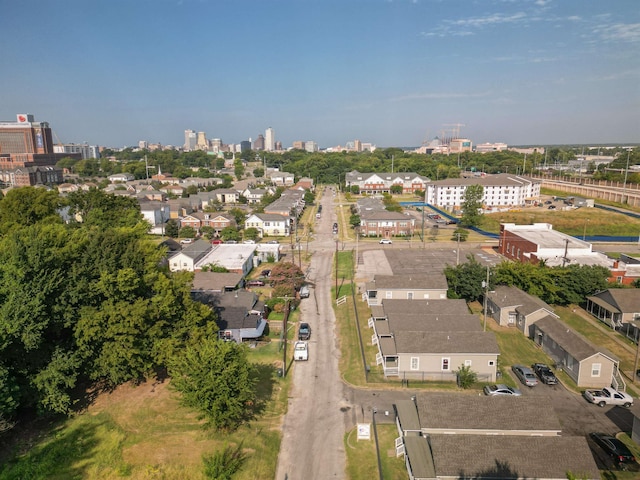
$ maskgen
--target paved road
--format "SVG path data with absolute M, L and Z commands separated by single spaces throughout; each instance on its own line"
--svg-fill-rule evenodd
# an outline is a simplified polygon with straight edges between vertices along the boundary
M 308 273 L 308 280 L 312 286 L 310 298 L 301 302 L 301 320 L 310 323 L 312 334 L 309 344 L 309 362 L 296 362 L 290 372 L 293 376 L 293 384 L 289 399 L 288 411 L 284 419 L 282 440 L 276 475 L 277 480 L 321 479 L 345 479 L 346 460 L 343 441 L 345 426 L 350 420 L 352 403 L 340 377 L 338 367 L 339 350 L 335 333 L 335 318 L 331 302 L 331 277 L 335 244 L 331 233 L 332 225 L 336 220 L 332 202 L 331 192 L 327 190 L 322 200 L 325 216 L 318 223 L 313 255 Z

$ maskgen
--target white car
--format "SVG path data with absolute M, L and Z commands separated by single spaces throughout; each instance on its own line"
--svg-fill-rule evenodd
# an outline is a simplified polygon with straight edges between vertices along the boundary
M 488 396 L 521 396 L 521 390 L 502 384 L 498 384 L 496 385 L 489 385 L 484 387 L 484 394 Z
M 392 240 L 387 238 L 384 238 L 379 241 L 380 244 L 392 244 Z
M 308 361 L 308 346 L 307 342 L 303 341 L 297 341 L 294 345 L 294 361 Z

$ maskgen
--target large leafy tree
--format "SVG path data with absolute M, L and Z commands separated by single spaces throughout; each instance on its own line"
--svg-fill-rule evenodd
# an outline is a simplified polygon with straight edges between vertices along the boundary
M 256 395 L 254 368 L 248 360 L 246 346 L 209 337 L 189 346 L 172 356 L 168 362 L 173 387 L 181 393 L 181 400 L 185 405 L 198 410 L 208 426 L 223 430 L 233 430 L 246 421 L 252 418 Z
M 95 225 L 104 228 L 120 227 L 121 226 L 132 227 L 140 224 L 141 219 L 141 215 L 139 206 L 134 198 L 113 195 L 94 188 L 87 191 L 82 191 L 72 192 L 68 195 L 67 200 L 71 217 L 87 225 Z
M 480 299 L 484 295 L 483 282 L 486 282 L 487 272 L 487 268 L 479 263 L 472 254 L 467 255 L 467 262 L 461 264 L 455 267 L 447 266 L 444 271 L 449 287 L 448 294 L 449 298 L 462 298 L 468 301 L 475 301 Z M 490 280 L 489 289 L 493 284 L 493 279 L 490 274 Z
M 462 207 L 463 211 L 460 223 L 464 227 L 476 227 L 480 224 L 481 218 L 480 210 L 482 206 L 482 202 L 484 191 L 483 185 L 470 185 L 465 190 Z
M 0 199 L 0 233 L 5 233 L 26 226 L 34 225 L 39 222 L 54 223 L 62 223 L 62 219 L 57 212 L 63 203 L 56 192 L 34 187 L 24 187 L 10 190 L 4 197 Z

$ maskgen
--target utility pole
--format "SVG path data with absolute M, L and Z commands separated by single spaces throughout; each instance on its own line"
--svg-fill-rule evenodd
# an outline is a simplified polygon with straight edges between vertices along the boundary
M 624 180 L 623 191 L 622 203 L 625 204 L 625 198 L 627 181 L 628 175 L 629 164 L 630 152 L 630 148 L 628 151 Z
M 460 244 L 460 232 L 456 233 L 457 239 L 456 259 L 456 266 L 459 266 L 459 262 Z
M 338 297 L 338 246 L 339 240 L 336 238 L 335 242 L 336 246 L 335 255 L 335 288 L 336 292 L 335 295 L 336 301 Z
M 483 282 L 484 290 L 484 322 L 483 331 L 486 332 L 487 314 L 487 301 L 489 286 L 489 282 L 490 268 L 488 264 L 487 266 L 487 272 L 486 281 Z

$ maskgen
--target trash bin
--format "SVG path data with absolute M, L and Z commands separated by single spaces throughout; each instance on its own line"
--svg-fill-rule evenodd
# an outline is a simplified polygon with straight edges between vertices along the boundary
M 277 375 L 278 377 L 282 377 L 283 375 L 283 370 L 282 368 L 278 368 L 277 371 Z

